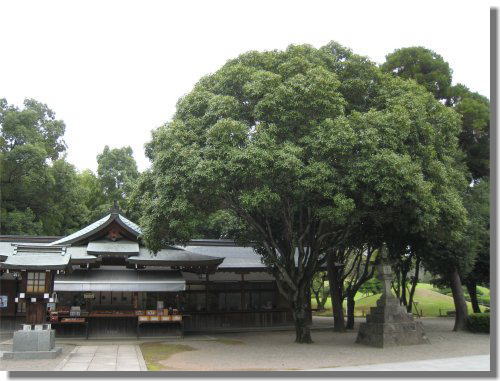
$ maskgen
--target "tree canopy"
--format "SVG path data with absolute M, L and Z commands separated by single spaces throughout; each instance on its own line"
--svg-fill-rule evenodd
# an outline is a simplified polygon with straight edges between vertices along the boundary
M 0 234 L 57 235 L 66 235 L 99 218 L 106 214 L 116 200 L 124 211 L 130 212 L 132 218 L 138 219 L 138 212 L 130 207 L 130 195 L 139 175 L 130 147 L 111 149 L 106 146 L 103 152 L 97 157 L 98 165 L 98 177 L 90 169 L 79 173 L 73 165 L 65 160 L 66 145 L 64 139 L 65 125 L 63 121 L 56 119 L 55 114 L 48 106 L 31 99 L 25 100 L 23 109 L 8 104 L 5 99 L 0 99 L 0 123 L 1 205 Z
M 392 241 L 401 233 L 408 235 L 431 230 L 440 224 L 450 221 L 458 228 L 465 223 L 466 216 L 459 193 L 465 182 L 458 149 L 459 115 L 438 101 L 419 84 L 382 73 L 372 62 L 333 42 L 318 50 L 308 45 L 291 46 L 284 51 L 250 52 L 229 61 L 217 72 L 201 79 L 190 93 L 180 100 L 173 120 L 154 132 L 146 151 L 153 164 L 140 186 L 145 214 L 141 220 L 145 241 L 154 251 L 172 243 L 185 242 L 192 237 L 201 219 L 218 210 L 227 210 L 240 221 L 239 239 L 253 244 L 277 279 L 280 290 L 290 302 L 295 312 L 298 342 L 307 341 L 309 333 L 302 330 L 300 318 L 303 314 L 305 298 L 313 274 L 332 246 L 346 245 L 354 232 L 373 243 Z
M 85 221 L 88 211 L 84 205 L 74 167 L 65 161 L 64 155 L 66 147 L 63 137 L 65 129 L 65 123 L 56 119 L 53 111 L 46 105 L 31 99 L 25 100 L 23 109 L 9 105 L 5 99 L 0 99 L 0 106 L 1 202 L 0 230 L 2 234 L 39 234 L 54 235 L 65 234 L 80 226 Z
M 472 92 L 463 84 L 452 85 L 452 71 L 449 65 L 442 56 L 431 50 L 421 47 L 408 47 L 399 49 L 386 56 L 386 60 L 381 66 L 382 71 L 407 79 L 412 79 L 424 87 L 434 95 L 436 99 L 443 101 L 449 106 L 454 108 L 460 115 L 462 120 L 462 128 L 459 139 L 460 146 L 466 156 L 466 162 L 473 180 L 489 176 L 489 100 L 480 94 Z
M 102 153 L 98 154 L 97 159 L 98 168 L 97 172 L 100 185 L 103 192 L 105 202 L 99 206 L 98 210 L 109 210 L 116 202 L 121 210 L 128 214 L 130 218 L 138 218 L 137 214 L 132 207 L 131 195 L 138 179 L 139 175 L 136 162 L 133 156 L 133 152 L 130 146 L 110 149 L 106 144 Z
M 405 79 L 413 79 L 422 85 L 438 99 L 445 99 L 449 96 L 449 92 L 452 82 L 452 71 L 448 63 L 444 60 L 442 56 L 429 49 L 420 47 L 412 47 L 397 49 L 392 53 L 387 55 L 385 63 L 381 66 L 382 70 L 389 73 L 393 73 Z

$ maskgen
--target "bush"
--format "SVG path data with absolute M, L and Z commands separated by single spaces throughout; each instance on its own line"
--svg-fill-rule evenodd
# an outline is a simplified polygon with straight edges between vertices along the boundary
M 468 316 L 467 321 L 467 327 L 471 332 L 490 333 L 490 313 L 475 313 Z
M 478 297 L 478 302 L 483 305 L 488 306 L 490 305 L 490 296 L 485 296 L 487 295 Z
M 444 295 L 452 294 L 451 293 L 451 289 L 449 288 L 436 288 L 433 290 Z
M 383 287 L 381 281 L 375 277 L 368 280 L 364 283 L 363 283 L 359 289 L 359 293 L 360 292 L 365 295 L 374 295 L 379 293 L 382 292 Z

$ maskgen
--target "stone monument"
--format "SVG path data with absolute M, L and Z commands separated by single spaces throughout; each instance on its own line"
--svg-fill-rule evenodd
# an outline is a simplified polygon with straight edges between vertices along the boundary
M 364 344 L 377 347 L 384 347 L 430 343 L 426 336 L 421 322 L 414 321 L 413 314 L 406 311 L 406 307 L 400 305 L 399 300 L 391 293 L 391 281 L 393 278 L 392 268 L 388 262 L 385 250 L 383 249 L 377 265 L 378 279 L 382 281 L 383 291 L 381 296 L 377 301 L 377 307 L 371 307 L 370 312 L 366 318 L 366 322 L 360 324 L 356 343 Z

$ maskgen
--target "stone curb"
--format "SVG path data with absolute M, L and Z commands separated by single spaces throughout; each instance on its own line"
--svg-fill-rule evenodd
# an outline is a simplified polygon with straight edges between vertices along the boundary
M 146 364 L 139 345 L 135 345 L 135 348 L 138 360 L 139 360 L 140 371 L 148 371 L 147 366 Z

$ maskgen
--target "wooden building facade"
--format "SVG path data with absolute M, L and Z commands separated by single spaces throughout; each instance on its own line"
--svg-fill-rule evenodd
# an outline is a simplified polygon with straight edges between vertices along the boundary
M 111 214 L 67 237 L 0 237 L 0 285 L 1 289 L 0 324 L 14 327 L 26 321 L 29 314 L 31 299 L 25 299 L 28 283 L 39 282 L 41 277 L 52 285 L 40 289 L 38 303 L 42 305 L 47 319 L 61 336 L 115 337 L 128 336 L 154 337 L 180 330 L 184 332 L 206 332 L 265 329 L 272 327 L 293 327 L 293 320 L 290 308 L 278 291 L 275 281 L 252 248 L 237 246 L 230 240 L 196 240 L 184 247 L 170 247 L 153 254 L 141 244 L 139 227 L 118 213 Z

